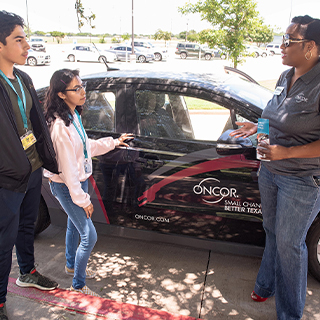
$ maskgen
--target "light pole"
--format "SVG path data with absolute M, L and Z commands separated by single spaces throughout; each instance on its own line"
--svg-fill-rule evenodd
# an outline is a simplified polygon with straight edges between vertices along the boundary
M 134 0 L 132 0 L 132 44 L 131 42 L 132 51 L 130 57 L 130 62 L 135 63 L 136 61 L 136 57 L 134 51 Z
M 132 0 L 132 54 L 134 54 L 134 0 Z
M 30 30 L 29 26 L 28 13 L 28 1 L 26 0 L 26 9 L 27 23 L 28 38 L 30 41 Z

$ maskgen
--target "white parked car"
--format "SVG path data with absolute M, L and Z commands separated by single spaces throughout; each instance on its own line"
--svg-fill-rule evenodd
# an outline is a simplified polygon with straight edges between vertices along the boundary
M 34 66 L 48 64 L 51 62 L 51 58 L 50 55 L 44 52 L 42 52 L 34 51 L 33 49 L 29 49 L 28 52 L 28 57 L 26 61 L 26 64 L 32 66 Z
M 265 57 L 267 56 L 267 53 L 263 50 L 256 46 L 246 46 L 246 53 L 249 55 L 253 56 L 255 58 L 260 57 L 258 56 Z
M 30 48 L 36 51 L 41 51 L 45 52 L 46 50 L 46 41 L 44 39 L 40 38 L 31 38 L 29 42 Z
M 117 58 L 115 54 L 111 52 L 101 49 L 98 50 L 94 47 L 90 45 L 77 45 L 71 50 L 66 52 L 66 57 L 70 62 L 81 61 L 91 61 L 103 63 L 104 61 L 102 60 L 106 59 L 107 62 L 113 62 L 117 60 Z
M 267 54 L 272 56 L 276 54 L 281 54 L 281 47 L 280 49 L 281 44 L 275 44 L 271 43 L 266 46 L 266 50 Z

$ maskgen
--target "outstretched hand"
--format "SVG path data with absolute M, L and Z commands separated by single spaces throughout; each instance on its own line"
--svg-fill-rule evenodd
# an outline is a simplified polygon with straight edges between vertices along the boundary
M 242 137 L 245 138 L 256 133 L 257 131 L 257 124 L 250 122 L 236 122 L 237 125 L 241 127 L 239 128 L 230 133 L 230 136 L 234 136 L 236 138 Z
M 129 147 L 129 145 L 123 141 L 130 140 L 134 139 L 134 137 L 132 133 L 125 133 L 123 134 L 118 138 L 119 142 L 119 145 L 122 146 Z

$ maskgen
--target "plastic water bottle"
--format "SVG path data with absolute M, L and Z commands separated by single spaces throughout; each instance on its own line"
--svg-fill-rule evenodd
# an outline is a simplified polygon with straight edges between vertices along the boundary
M 263 148 L 258 145 L 262 142 L 263 142 L 270 145 L 269 134 L 269 119 L 265 119 L 259 118 L 258 120 L 257 137 L 258 143 L 257 150 L 263 151 Z M 256 157 L 257 159 L 265 161 L 271 161 L 269 160 L 265 160 L 263 156 L 257 152 Z

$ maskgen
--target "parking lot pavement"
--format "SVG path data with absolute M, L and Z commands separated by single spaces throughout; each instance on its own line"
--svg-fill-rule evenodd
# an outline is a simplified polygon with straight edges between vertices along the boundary
M 248 257 L 217 253 L 181 246 L 143 241 L 99 235 L 97 243 L 92 253 L 89 264 L 92 269 L 97 271 L 98 275 L 95 279 L 87 280 L 88 287 L 98 293 L 104 298 L 172 313 L 208 320 L 217 319 L 221 320 L 228 319 L 242 320 L 246 319 L 269 320 L 276 319 L 274 298 L 264 303 L 256 303 L 249 299 L 260 263 L 260 258 Z M 38 271 L 58 281 L 60 288 L 65 289 L 70 287 L 72 278 L 64 273 L 65 260 L 64 253 L 65 228 L 51 226 L 36 238 L 35 245 L 35 253 Z M 91 315 L 81 315 L 44 303 L 39 303 L 9 293 L 7 305 L 10 320 L 23 319 L 27 320 L 44 319 L 96 319 Z M 320 284 L 309 276 L 308 283 L 308 293 L 305 311 L 304 320 L 320 319 L 319 301 L 320 297 Z M 18 268 L 15 256 L 10 277 L 17 278 L 18 274 Z

